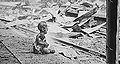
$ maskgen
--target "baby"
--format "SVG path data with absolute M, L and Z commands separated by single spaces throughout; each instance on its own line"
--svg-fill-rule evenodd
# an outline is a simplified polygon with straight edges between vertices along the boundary
M 41 21 L 38 25 L 38 29 L 40 32 L 36 37 L 36 39 L 33 45 L 33 52 L 39 54 L 44 54 L 55 53 L 55 50 L 53 50 L 46 48 L 50 45 L 46 42 L 45 33 L 46 35 L 48 30 L 47 25 L 45 21 Z

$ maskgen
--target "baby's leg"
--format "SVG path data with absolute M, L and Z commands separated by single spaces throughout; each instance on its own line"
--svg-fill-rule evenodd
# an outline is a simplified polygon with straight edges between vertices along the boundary
M 55 50 L 52 50 L 47 48 L 43 48 L 42 53 L 45 54 L 55 53 Z
M 35 46 L 33 46 L 33 53 L 37 54 L 41 53 L 40 52 L 38 49 L 37 50 Z

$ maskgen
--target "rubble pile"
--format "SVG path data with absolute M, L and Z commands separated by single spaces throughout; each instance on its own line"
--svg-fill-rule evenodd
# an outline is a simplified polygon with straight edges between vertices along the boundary
M 35 3 L 28 3 L 30 4 L 23 2 L 17 2 L 12 4 L 14 5 L 6 4 L 0 4 L 0 39 L 7 48 L 11 50 L 19 60 L 21 62 L 24 64 L 25 63 L 32 63 L 31 61 L 40 63 L 44 63 L 49 64 L 50 61 L 50 63 L 56 63 L 57 60 L 59 60 L 59 63 L 63 61 L 63 64 L 68 64 L 66 63 L 72 62 L 76 64 L 78 63 L 85 64 L 94 64 L 92 63 L 101 64 L 105 64 L 106 44 L 106 6 L 105 2 L 97 0 L 95 1 L 91 0 L 89 1 L 85 0 L 81 1 L 62 1 L 54 2 L 51 0 L 49 1 L 51 2 L 41 2 L 42 0 Z M 55 50 L 56 52 L 57 53 L 52 56 L 53 55 L 47 55 L 46 57 L 41 55 L 37 55 L 30 53 L 32 50 L 32 45 L 34 42 L 36 36 L 39 32 L 37 28 L 38 23 L 42 21 L 46 21 L 48 26 L 48 34 L 46 35 L 47 39 L 47 41 L 50 45 L 49 49 L 50 48 L 56 49 Z M 32 56 L 32 59 L 28 58 L 26 57 Z M 52 58 L 56 58 L 54 59 L 55 61 L 53 62 Z M 21 59 L 23 58 L 27 58 L 26 60 Z M 45 57 L 46 61 L 43 61 Z M 26 52 L 24 53 L 18 53 L 21 52 Z M 39 58 L 39 56 L 42 57 L 44 58 Z M 65 62 L 64 59 L 68 61 Z M 29 54 L 26 53 L 27 51 Z M 37 56 L 37 60 L 36 58 Z

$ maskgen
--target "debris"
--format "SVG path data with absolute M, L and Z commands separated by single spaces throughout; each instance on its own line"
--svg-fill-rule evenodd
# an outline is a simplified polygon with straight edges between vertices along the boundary
M 29 16 L 20 16 L 19 15 L 18 20 L 22 20 L 27 18 Z
M 79 4 L 90 8 L 94 7 L 93 6 L 93 5 L 89 3 L 85 2 L 81 3 L 83 4 Z
M 78 34 L 76 35 L 68 37 L 70 38 L 74 38 L 83 37 L 83 35 L 82 34 Z
M 91 33 L 97 30 L 102 27 L 102 26 L 106 24 L 106 22 L 104 22 L 104 23 L 95 27 L 91 28 L 87 29 L 89 28 L 83 29 L 81 30 L 89 34 L 90 33 Z
M 88 18 L 92 16 L 92 15 L 96 13 L 99 8 L 100 7 L 95 7 L 95 8 L 81 16 L 75 19 L 73 22 L 79 21 L 80 24 L 81 20 L 85 19 L 83 18 Z
M 106 19 L 107 18 L 100 17 L 94 17 L 94 20 L 104 21 L 105 23 Z
M 47 1 L 47 4 L 46 2 L 40 3 L 42 2 L 37 3 L 23 2 L 17 2 L 12 4 L 14 5 L 6 4 L 1 4 L 0 2 L 0 19 L 3 25 L 0 25 L 4 28 L 12 28 L 10 29 L 3 29 L 1 28 L 0 30 L 4 30 L 7 32 L 1 31 L 0 33 L 8 34 L 11 36 L 11 33 L 9 32 L 11 31 L 16 33 L 17 35 L 15 36 L 19 36 L 27 38 L 32 38 L 33 40 L 28 40 L 24 39 L 25 41 L 23 42 L 22 40 L 19 44 L 15 41 L 19 41 L 21 38 L 17 38 L 20 39 L 18 40 L 13 37 L 13 39 L 9 38 L 9 39 L 14 40 L 16 40 L 9 43 L 7 42 L 3 42 L 6 44 L 10 44 L 10 43 L 15 44 L 16 44 L 16 46 L 20 45 L 18 48 L 9 46 L 12 50 L 10 51 L 15 51 L 15 53 L 20 60 L 24 62 L 22 63 L 29 62 L 27 61 L 21 60 L 21 59 L 26 57 L 30 55 L 34 56 L 36 55 L 30 54 L 22 56 L 23 53 L 16 53 L 19 51 L 28 51 L 29 53 L 29 50 L 24 50 L 28 48 L 27 47 L 30 49 L 32 49 L 32 47 L 30 47 L 34 40 L 35 38 L 35 35 L 39 33 L 38 29 L 36 28 L 39 22 L 40 23 L 42 21 L 46 21 L 46 22 L 48 26 L 48 33 L 46 36 L 48 39 L 48 40 L 46 39 L 47 42 L 50 43 L 49 49 L 50 47 L 52 50 L 52 45 L 54 50 L 55 49 L 57 55 L 59 55 L 64 58 L 68 59 L 77 61 L 79 63 L 83 64 L 85 63 L 80 61 L 83 60 L 83 55 L 86 61 L 92 58 L 95 59 L 97 59 L 93 57 L 103 58 L 105 59 L 106 58 L 105 51 L 100 51 L 105 49 L 105 44 L 104 40 L 106 36 L 106 16 L 105 9 L 103 3 L 102 5 L 96 2 L 95 3 L 91 3 L 84 1 L 75 2 L 71 0 L 68 2 L 58 1 L 54 3 L 50 0 L 52 2 Z M 45 58 L 49 57 L 51 55 L 38 55 L 40 57 L 36 57 L 40 59 L 44 57 Z M 96 3 L 99 5 L 94 5 Z M 50 39 L 49 41 L 49 37 L 50 36 L 51 41 Z M 21 43 L 23 44 L 21 48 Z M 24 45 L 26 44 L 31 44 L 29 45 Z M 54 55 L 52 55 L 55 57 L 58 57 Z M 20 47 L 20 50 L 16 50 L 19 49 Z M 10 30 L 10 31 L 9 31 L 6 30 Z M 5 35 L 0 35 L 3 36 Z M 98 40 L 96 39 L 99 38 Z M 93 64 L 95 63 L 90 63 Z
M 69 8 L 65 13 L 66 16 L 73 17 L 78 17 L 78 13 L 79 11 L 72 9 L 69 10 Z
M 13 22 L 8 20 L 2 19 L 0 18 L 1 21 L 11 22 Z

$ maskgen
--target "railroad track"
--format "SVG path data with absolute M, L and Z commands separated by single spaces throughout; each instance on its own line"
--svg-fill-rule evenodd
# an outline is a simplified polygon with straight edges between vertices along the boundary
M 4 46 L 5 46 L 5 47 L 13 56 L 19 63 L 20 64 L 22 64 L 19 60 L 14 54 L 15 53 L 12 53 L 4 44 L 4 42 L 3 44 L 1 40 L 0 43 Z
M 65 44 L 72 46 L 75 48 L 82 50 L 96 56 L 98 56 L 105 59 L 106 58 L 105 54 L 100 53 L 97 51 L 92 50 L 81 46 L 76 45 L 65 40 L 54 38 L 52 39 L 56 40 L 57 40 L 57 41 L 62 43 Z

